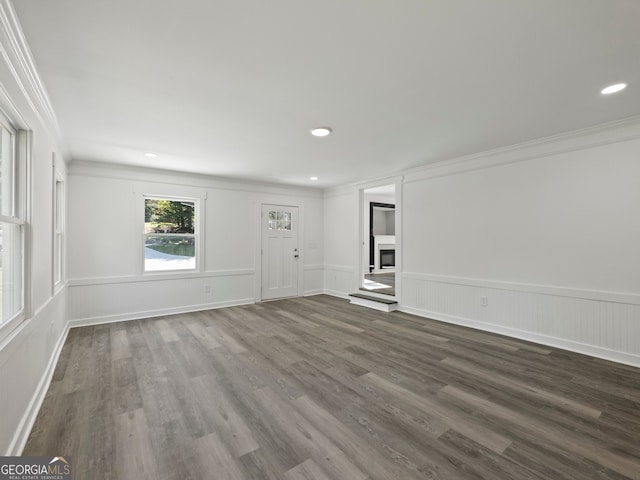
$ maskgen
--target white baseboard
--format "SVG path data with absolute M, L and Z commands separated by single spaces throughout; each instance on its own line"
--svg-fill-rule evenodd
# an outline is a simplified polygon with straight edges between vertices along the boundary
M 325 289 L 321 292 L 324 294 L 340 298 L 347 300 L 350 300 L 349 294 L 343 292 Z
M 4 454 L 7 456 L 20 456 L 26 444 L 49 387 L 60 355 L 69 331 L 68 322 L 58 340 L 52 355 L 24 414 L 15 433 L 7 452 Z
M 255 298 L 237 299 L 236 300 L 180 307 L 165 309 L 151 310 L 124 314 L 69 320 L 69 328 L 113 323 L 155 317 L 208 310 L 226 307 L 254 304 Z
M 317 289 L 313 290 L 309 290 L 304 292 L 303 295 L 304 297 L 311 296 L 319 295 L 324 293 L 324 290 L 322 289 Z
M 452 324 L 473 328 L 479 330 L 503 335 L 539 344 L 616 362 L 636 367 L 640 367 L 640 356 L 611 350 L 596 346 L 584 344 L 568 340 L 510 328 L 485 322 L 408 307 L 400 307 L 400 311 L 427 318 Z

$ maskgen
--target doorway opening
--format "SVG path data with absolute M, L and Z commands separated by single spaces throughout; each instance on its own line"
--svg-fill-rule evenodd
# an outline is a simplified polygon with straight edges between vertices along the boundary
M 361 211 L 363 238 L 361 243 L 362 253 L 362 272 L 360 290 L 375 294 L 396 297 L 396 252 L 397 248 L 396 237 L 396 197 L 395 184 L 369 188 L 362 190 L 362 213 Z

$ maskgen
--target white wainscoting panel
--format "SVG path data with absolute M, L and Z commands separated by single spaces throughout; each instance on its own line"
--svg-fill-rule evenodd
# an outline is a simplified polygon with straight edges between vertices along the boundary
M 69 304 L 70 326 L 76 326 L 103 323 L 217 308 L 236 305 L 254 303 L 254 270 L 236 272 L 228 271 L 221 273 L 199 274 L 193 277 L 186 277 L 154 279 L 150 277 L 126 279 L 73 281 L 69 287 Z
M 324 265 L 324 293 L 343 298 L 348 298 L 348 295 L 355 292 L 357 283 L 356 274 L 356 268 L 352 266 Z
M 321 265 L 306 265 L 303 267 L 304 271 L 304 290 L 303 295 L 306 296 L 321 294 L 324 290 L 324 265 L 320 264 Z
M 9 341 L 0 346 L 0 380 L 2 412 L 0 416 L 0 451 L 2 455 L 17 456 L 21 454 L 48 388 L 61 350 L 68 331 L 66 316 L 67 289 L 63 287 L 34 313 L 33 317 L 23 322 L 10 337 Z
M 606 292 L 577 292 L 574 296 L 570 290 L 561 288 L 528 286 L 499 282 L 483 281 L 409 273 L 405 273 L 403 279 L 401 310 L 421 316 L 501 334 L 640 367 L 640 302 L 638 296 Z M 482 305 L 484 297 L 487 306 Z M 601 298 L 614 298 L 607 301 Z M 588 298 L 591 293 L 594 298 Z

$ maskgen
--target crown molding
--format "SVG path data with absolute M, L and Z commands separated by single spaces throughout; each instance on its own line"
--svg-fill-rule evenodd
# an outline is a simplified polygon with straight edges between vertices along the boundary
M 351 195 L 357 193 L 358 187 L 354 184 L 345 184 L 347 185 L 342 185 L 331 187 L 325 188 L 323 191 L 323 195 L 325 199 L 330 198 Z
M 422 165 L 411 169 L 399 170 L 396 174 L 369 178 L 355 182 L 346 183 L 324 189 L 324 197 L 328 198 L 351 194 L 359 189 L 387 183 L 395 183 L 397 178 L 404 184 L 486 168 L 576 151 L 621 142 L 640 139 L 640 115 L 618 120 L 521 143 L 464 156 Z
M 627 118 L 582 129 L 563 133 L 513 145 L 417 167 L 404 171 L 404 183 L 408 183 L 486 168 L 555 155 L 627 141 L 640 139 L 640 116 L 633 116 Z
M 34 113 L 56 142 L 65 159 L 69 159 L 68 150 L 63 139 L 58 121 L 43 82 L 38 72 L 32 55 L 13 6 L 11 0 L 0 0 L 0 51 L 14 79 Z
M 138 182 L 180 185 L 179 186 L 209 189 L 243 191 L 255 193 L 305 198 L 315 198 L 322 199 L 323 191 L 317 188 L 243 180 L 235 178 L 223 177 L 147 167 L 105 162 L 77 160 L 73 160 L 68 164 L 67 171 L 68 176 L 106 178 Z

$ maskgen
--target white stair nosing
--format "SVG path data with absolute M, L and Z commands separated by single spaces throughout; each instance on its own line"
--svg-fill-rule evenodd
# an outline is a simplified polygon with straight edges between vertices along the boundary
M 351 297 L 350 303 L 361 306 L 371 308 L 376 310 L 385 312 L 389 312 L 393 311 L 397 309 L 398 305 L 397 303 L 391 304 L 387 304 L 370 300 L 360 298 L 356 297 Z

